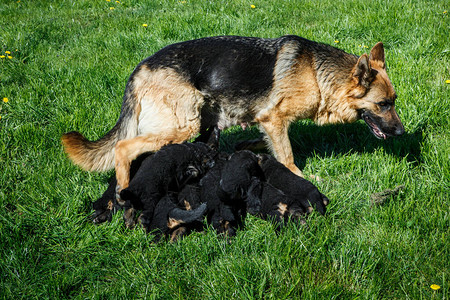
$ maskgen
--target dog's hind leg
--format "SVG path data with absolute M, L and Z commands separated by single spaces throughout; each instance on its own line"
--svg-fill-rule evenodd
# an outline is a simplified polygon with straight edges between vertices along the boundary
M 193 137 L 198 133 L 200 126 L 200 117 L 194 121 L 187 124 L 183 127 L 176 126 L 178 123 L 169 119 L 165 130 L 159 130 L 158 134 L 149 133 L 130 139 L 120 141 L 116 144 L 115 153 L 115 163 L 117 183 L 116 190 L 116 198 L 118 203 L 123 206 L 126 202 L 121 200 L 120 191 L 125 188 L 128 187 L 130 179 L 130 168 L 131 162 L 141 154 L 147 152 L 154 152 L 166 145 L 176 143 L 181 143 Z M 134 227 L 135 223 L 134 219 L 135 213 L 134 208 L 130 207 L 124 211 L 124 220 L 127 227 Z
M 123 188 L 128 187 L 130 178 L 129 174 L 131 161 L 132 161 L 141 154 L 147 152 L 154 152 L 166 145 L 176 143 L 181 143 L 192 138 L 192 131 L 196 131 L 188 129 L 183 129 L 176 132 L 167 132 L 167 134 L 162 133 L 156 134 L 149 134 L 126 140 L 119 141 L 116 146 L 115 153 L 115 162 L 117 183 L 116 192 L 116 197 Z M 123 203 L 118 196 L 118 201 L 122 206 Z
M 143 64 L 133 81 L 134 87 L 133 91 L 139 100 L 138 136 L 117 142 L 115 149 L 115 166 L 118 185 L 117 193 L 129 185 L 129 170 L 131 161 L 144 152 L 155 152 L 165 145 L 173 143 L 181 143 L 195 137 L 200 131 L 200 113 L 204 102 L 201 93 L 179 73 L 172 69 L 168 68 L 153 70 Z

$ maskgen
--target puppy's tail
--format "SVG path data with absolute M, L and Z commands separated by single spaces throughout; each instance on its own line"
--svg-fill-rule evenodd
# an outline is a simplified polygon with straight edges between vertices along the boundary
M 128 84 L 126 89 L 121 112 L 119 119 L 113 128 L 104 136 L 96 141 L 90 141 L 81 134 L 75 131 L 66 133 L 62 135 L 61 140 L 65 151 L 73 162 L 84 170 L 91 171 L 105 171 L 114 168 L 115 147 L 116 143 L 121 140 L 131 138 L 137 135 L 138 122 L 137 109 L 137 100 L 132 94 L 130 84 Z
M 201 221 L 204 216 L 205 216 L 206 212 L 206 207 L 207 209 L 206 203 L 204 203 L 200 205 L 200 206 L 193 210 L 186 210 L 178 208 L 173 209 L 169 214 L 169 219 L 173 219 L 178 221 L 180 223 L 186 224 L 191 223 L 195 221 Z

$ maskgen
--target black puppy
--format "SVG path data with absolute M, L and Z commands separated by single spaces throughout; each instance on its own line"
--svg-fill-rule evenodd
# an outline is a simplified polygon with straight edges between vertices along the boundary
M 259 211 L 261 203 L 258 195 L 252 193 L 253 187 L 259 185 L 263 177 L 262 171 L 258 164 L 258 160 L 255 154 L 249 151 L 240 151 L 233 154 L 228 158 L 223 155 L 215 161 L 215 166 L 200 180 L 201 194 L 201 200 L 207 203 L 207 220 L 218 233 L 224 233 L 229 236 L 234 236 L 236 233 L 236 229 L 242 227 L 248 209 L 253 212 Z
M 188 184 L 184 186 L 182 190 L 178 193 L 177 198 L 171 198 L 172 202 L 176 200 L 178 201 L 176 209 L 171 210 L 168 216 L 169 221 L 168 225 L 172 242 L 188 234 L 193 231 L 202 231 L 204 226 L 203 218 L 206 214 L 206 203 L 202 203 L 200 188 L 196 181 L 195 184 Z M 155 211 L 154 218 L 155 218 L 157 214 Z M 160 206 L 163 206 L 162 202 Z
M 118 204 L 116 200 L 116 190 L 117 182 L 116 177 L 114 174 L 108 181 L 108 187 L 101 197 L 94 202 L 92 206 L 95 211 L 92 215 L 91 218 L 94 223 L 99 224 L 112 219 L 112 215 L 117 211 L 122 209 L 123 207 Z M 211 154 L 219 148 L 220 129 L 216 126 L 206 128 L 201 128 L 201 135 L 195 139 L 195 143 L 203 144 L 204 143 L 211 148 Z M 153 153 L 148 152 L 141 155 L 133 161 L 132 161 L 130 169 L 130 181 L 135 175 L 145 159 Z M 200 205 L 200 195 L 198 192 L 197 199 L 187 199 L 188 203 Z M 134 210 L 127 209 L 126 214 L 126 219 L 132 219 Z M 191 193 L 191 189 L 184 189 L 184 196 L 191 197 L 196 193 Z M 199 149 L 204 147 L 198 145 Z
M 114 213 L 122 208 L 115 199 L 115 191 L 117 183 L 114 176 L 108 180 L 108 187 L 106 191 L 102 195 L 102 196 L 92 203 L 92 207 L 95 211 L 91 216 L 93 223 L 98 224 L 108 221 L 109 223 L 112 219 L 112 216 Z
M 313 211 L 313 207 L 323 215 L 326 211 L 326 206 L 329 202 L 329 199 L 318 190 L 317 187 L 307 180 L 296 175 L 273 157 L 267 154 L 260 154 L 259 157 L 260 158 L 259 163 L 264 174 L 267 183 L 283 192 L 287 196 L 292 199 L 286 203 L 286 210 L 290 214 L 297 214 L 301 212 L 311 213 Z M 278 205 L 276 200 L 271 201 L 269 197 L 262 192 L 262 197 L 266 199 L 262 202 L 270 201 L 266 205 Z M 265 186 L 266 189 L 270 190 L 272 189 Z M 272 191 L 270 193 L 276 193 Z
M 153 216 L 147 230 L 155 234 L 155 238 L 158 240 L 163 236 L 170 236 L 170 240 L 174 241 L 188 233 L 198 228 L 199 224 L 202 228 L 202 221 L 206 211 L 206 204 L 204 203 L 191 210 L 182 209 L 176 204 L 178 201 L 178 194 L 170 192 L 160 200 L 155 207 Z
M 134 219 L 135 215 L 135 210 L 142 210 L 140 218 L 141 225 L 148 231 L 151 223 L 155 208 L 158 203 L 169 191 L 176 192 L 180 191 L 185 184 L 206 172 L 213 162 L 213 158 L 216 152 L 207 145 L 199 142 L 200 143 L 193 143 L 173 144 L 165 146 L 155 153 L 144 160 L 127 188 L 121 191 L 120 195 L 121 199 L 125 201 L 125 211 L 124 216 L 126 227 L 133 227 L 135 223 Z
M 278 229 L 286 223 L 290 218 L 301 223 L 304 223 L 303 216 L 304 218 L 306 212 L 300 201 L 285 194 L 285 193 L 266 182 L 261 182 L 261 184 L 252 188 L 254 189 L 251 193 L 260 195 L 261 203 L 260 209 L 255 215 L 264 219 L 273 221 L 276 225 Z
M 150 224 L 148 230 L 155 234 L 155 239 L 158 240 L 163 236 L 170 236 L 170 241 L 175 241 L 193 231 L 199 231 L 203 229 L 203 218 L 206 214 L 206 203 L 201 203 L 200 194 L 200 188 L 194 185 L 186 185 L 178 194 L 170 192 L 159 201 L 156 207 Z M 115 199 L 115 175 L 109 181 L 109 186 L 102 196 L 92 204 L 95 211 L 92 217 L 94 223 L 99 224 L 108 221 L 110 222 L 114 213 L 122 208 Z

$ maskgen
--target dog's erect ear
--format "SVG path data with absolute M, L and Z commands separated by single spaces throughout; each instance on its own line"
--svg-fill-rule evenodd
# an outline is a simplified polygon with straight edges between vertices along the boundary
M 356 80 L 357 80 L 358 84 L 359 85 L 364 87 L 365 88 L 369 88 L 370 84 L 373 80 L 374 79 L 374 75 L 369 63 L 369 58 L 366 54 L 362 54 L 359 58 L 354 68 L 353 75 Z
M 380 68 L 385 69 L 385 59 L 384 48 L 383 43 L 379 42 L 371 49 L 369 59 L 372 65 L 374 64 L 379 66 Z

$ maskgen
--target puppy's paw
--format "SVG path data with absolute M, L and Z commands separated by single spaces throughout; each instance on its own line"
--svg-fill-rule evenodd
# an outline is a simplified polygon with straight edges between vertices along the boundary
M 247 212 L 252 215 L 258 215 L 261 209 L 261 205 L 253 205 L 251 206 L 247 206 Z
M 322 201 L 325 207 L 326 206 L 328 205 L 330 201 L 325 195 L 321 194 L 322 196 Z
M 187 168 L 186 173 L 184 174 L 190 178 L 195 178 L 199 176 L 200 172 L 195 166 L 189 165 Z
M 108 209 L 104 210 L 96 210 L 92 216 L 91 216 L 93 224 L 99 224 L 103 223 L 107 221 L 110 222 L 112 218 L 112 211 Z
M 123 217 L 126 228 L 132 229 L 134 228 L 136 223 L 135 220 L 136 212 L 134 208 L 129 208 L 125 210 L 124 213 Z
M 141 214 L 138 219 L 138 222 L 142 228 L 143 228 L 146 233 L 149 233 L 150 223 L 151 223 L 150 219 L 149 219 L 142 214 Z

